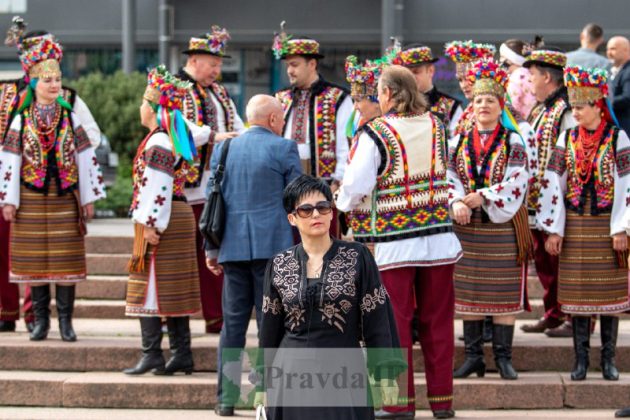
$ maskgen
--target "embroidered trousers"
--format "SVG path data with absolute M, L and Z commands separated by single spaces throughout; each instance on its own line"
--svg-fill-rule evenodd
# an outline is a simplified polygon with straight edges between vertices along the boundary
M 453 396 L 454 318 L 454 296 L 453 281 L 454 263 L 440 266 L 424 267 L 406 267 L 380 271 L 382 282 L 390 296 L 399 334 L 401 347 L 407 349 L 408 367 L 408 380 L 406 392 L 401 389 L 402 396 L 408 398 L 408 406 L 394 407 L 383 407 L 387 411 L 393 412 L 408 411 L 415 411 L 415 396 L 412 345 L 412 322 L 414 315 L 414 306 L 417 306 L 419 338 L 424 358 L 424 364 L 427 386 L 427 397 L 432 410 L 451 409 Z

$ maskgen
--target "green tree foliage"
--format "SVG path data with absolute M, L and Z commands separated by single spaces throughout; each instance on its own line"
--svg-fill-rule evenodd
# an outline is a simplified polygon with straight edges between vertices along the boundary
M 139 72 L 128 74 L 119 71 L 110 75 L 104 75 L 100 73 L 89 74 L 70 83 L 72 87 L 76 89 L 79 95 L 87 104 L 101 130 L 109 139 L 113 149 L 123 157 L 133 158 L 137 147 L 147 133 L 147 129 L 141 126 L 140 121 L 139 109 L 146 86 L 146 75 Z

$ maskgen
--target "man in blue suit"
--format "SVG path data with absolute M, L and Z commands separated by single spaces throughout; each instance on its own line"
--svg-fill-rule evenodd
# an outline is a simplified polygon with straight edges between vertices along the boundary
M 626 38 L 622 36 L 615 36 L 610 39 L 607 45 L 607 55 L 613 66 L 612 74 L 613 78 L 609 85 L 610 89 L 610 97 L 612 102 L 612 106 L 621 127 L 626 133 L 630 133 L 630 41 Z
M 219 375 L 218 396 L 215 411 L 219 416 L 232 416 L 239 393 L 240 384 L 239 351 L 245 346 L 246 334 L 253 306 L 255 307 L 257 324 L 260 329 L 263 279 L 268 259 L 277 253 L 293 245 L 293 235 L 282 204 L 283 191 L 286 185 L 302 173 L 302 169 L 296 142 L 281 137 L 284 121 L 283 111 L 279 100 L 267 95 L 256 95 L 248 103 L 246 113 L 250 128 L 239 136 L 231 140 L 225 166 L 225 173 L 221 188 L 225 202 L 226 226 L 220 249 L 207 252 L 207 263 L 210 270 L 216 274 L 223 270 L 225 275 L 222 302 L 224 322 L 220 337 L 218 360 Z M 213 174 L 218 164 L 224 142 L 215 146 L 211 161 L 211 169 Z

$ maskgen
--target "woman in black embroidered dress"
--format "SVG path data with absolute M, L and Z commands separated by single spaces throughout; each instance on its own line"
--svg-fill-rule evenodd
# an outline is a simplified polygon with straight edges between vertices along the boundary
M 368 371 L 380 384 L 384 403 L 394 404 L 398 394 L 398 387 L 393 379 L 403 372 L 406 366 L 403 356 L 398 350 L 399 342 L 389 298 L 380 280 L 378 269 L 370 252 L 362 244 L 331 239 L 328 232 L 332 217 L 332 195 L 329 187 L 320 180 L 303 174 L 285 189 L 284 204 L 290 223 L 299 230 L 303 242 L 275 256 L 268 265 L 263 292 L 263 315 L 259 346 L 268 352 L 279 350 L 272 366 L 284 368 L 285 374 L 304 367 L 302 359 L 289 357 L 282 358 L 280 354 L 288 349 L 321 349 L 320 356 L 336 348 L 341 359 L 350 348 L 360 352 L 361 340 L 368 349 L 367 354 Z M 331 406 L 340 401 L 349 401 L 344 407 L 320 407 L 308 406 L 317 391 L 306 389 L 298 396 L 300 407 L 282 395 L 286 388 L 272 394 L 268 377 L 266 382 L 269 419 L 278 420 L 296 419 L 361 420 L 374 418 L 373 408 L 367 403 L 356 402 L 346 389 L 337 389 L 338 394 Z M 261 401 L 261 394 L 257 394 L 256 402 Z M 309 352 L 316 359 L 319 353 Z M 326 367 L 333 361 L 325 359 Z

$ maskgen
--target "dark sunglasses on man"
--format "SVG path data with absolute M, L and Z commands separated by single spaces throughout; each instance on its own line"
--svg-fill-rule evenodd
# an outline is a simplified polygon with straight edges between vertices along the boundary
M 304 204 L 299 206 L 291 213 L 296 214 L 302 218 L 307 218 L 312 216 L 314 210 L 317 210 L 320 215 L 324 215 L 329 214 L 332 210 L 332 203 L 328 201 L 320 201 L 314 205 L 308 204 Z

